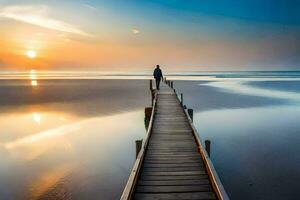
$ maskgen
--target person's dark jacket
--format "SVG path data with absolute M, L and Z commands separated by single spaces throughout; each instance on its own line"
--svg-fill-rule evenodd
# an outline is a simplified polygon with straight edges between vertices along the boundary
M 156 68 L 153 73 L 154 78 L 157 79 L 161 79 L 163 77 L 161 69 L 157 68 Z

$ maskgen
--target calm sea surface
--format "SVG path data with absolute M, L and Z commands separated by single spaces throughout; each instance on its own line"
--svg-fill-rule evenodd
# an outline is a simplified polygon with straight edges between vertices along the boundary
M 299 199 L 300 161 L 300 81 L 239 81 L 231 80 L 229 81 L 212 82 L 184 81 L 177 82 L 176 86 L 179 92 L 184 92 L 184 98 L 185 104 L 194 109 L 194 122 L 197 129 L 203 142 L 207 139 L 211 140 L 211 158 L 226 190 L 231 199 L 256 200 L 276 199 L 289 200 L 294 200 Z
M 0 125 L 1 129 L 0 140 L 0 199 L 119 199 L 135 158 L 135 140 L 143 138 L 145 134 L 144 117 L 144 106 L 151 106 L 148 81 L 132 80 L 39 80 L 37 84 L 32 85 L 30 80 L 0 80 Z
M 50 79 L 39 80 L 34 75 L 27 79 L 18 80 L 10 78 L 0 80 L 0 195 L 0 199 L 14 200 L 25 199 L 119 199 L 135 159 L 135 140 L 145 137 L 144 107 L 151 105 L 148 80 L 116 80 Z M 300 160 L 300 81 L 291 72 L 282 79 L 271 77 L 244 77 L 237 74 L 219 75 L 208 78 L 185 77 L 186 81 L 180 80 L 175 81 L 174 85 L 177 91 L 184 93 L 184 104 L 194 109 L 194 122 L 202 140 L 208 139 L 212 141 L 211 157 L 217 171 L 231 199 L 298 199 L 299 191 L 300 170 L 299 166 Z

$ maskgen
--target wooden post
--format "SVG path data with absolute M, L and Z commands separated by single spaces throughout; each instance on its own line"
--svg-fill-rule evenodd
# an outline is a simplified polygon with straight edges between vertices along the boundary
M 205 140 L 205 148 L 208 155 L 210 158 L 210 151 L 211 141 L 209 140 Z
M 183 105 L 183 93 L 181 93 L 181 105 Z
M 145 111 L 144 123 L 146 131 L 148 131 L 150 120 L 152 113 L 152 107 L 147 107 L 146 106 Z
M 144 140 L 137 140 L 135 141 L 136 147 L 136 159 L 140 151 L 142 146 L 142 141 Z
M 145 110 L 145 117 L 149 118 L 150 119 L 152 112 L 152 107 L 146 107 Z
M 192 121 L 193 121 L 193 109 L 188 109 L 187 111 Z
M 154 90 L 153 89 L 152 79 L 150 79 L 150 91 Z
M 171 88 L 173 88 L 173 81 L 171 81 Z

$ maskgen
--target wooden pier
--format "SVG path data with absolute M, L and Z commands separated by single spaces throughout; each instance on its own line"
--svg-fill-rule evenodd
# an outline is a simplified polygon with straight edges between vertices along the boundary
M 225 200 L 229 199 L 221 183 L 210 159 L 207 153 L 203 147 L 197 132 L 187 111 L 183 108 L 183 104 L 178 98 L 173 88 L 173 84 L 162 84 L 160 90 L 155 92 L 153 96 L 153 107 L 146 138 L 139 153 L 120 200 L 139 199 L 151 200 L 156 199 L 216 199 Z

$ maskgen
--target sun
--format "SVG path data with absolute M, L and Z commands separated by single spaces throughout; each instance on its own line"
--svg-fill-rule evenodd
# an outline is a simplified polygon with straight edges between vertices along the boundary
M 26 54 L 29 58 L 33 59 L 37 56 L 36 51 L 32 50 L 28 50 L 26 53 Z

